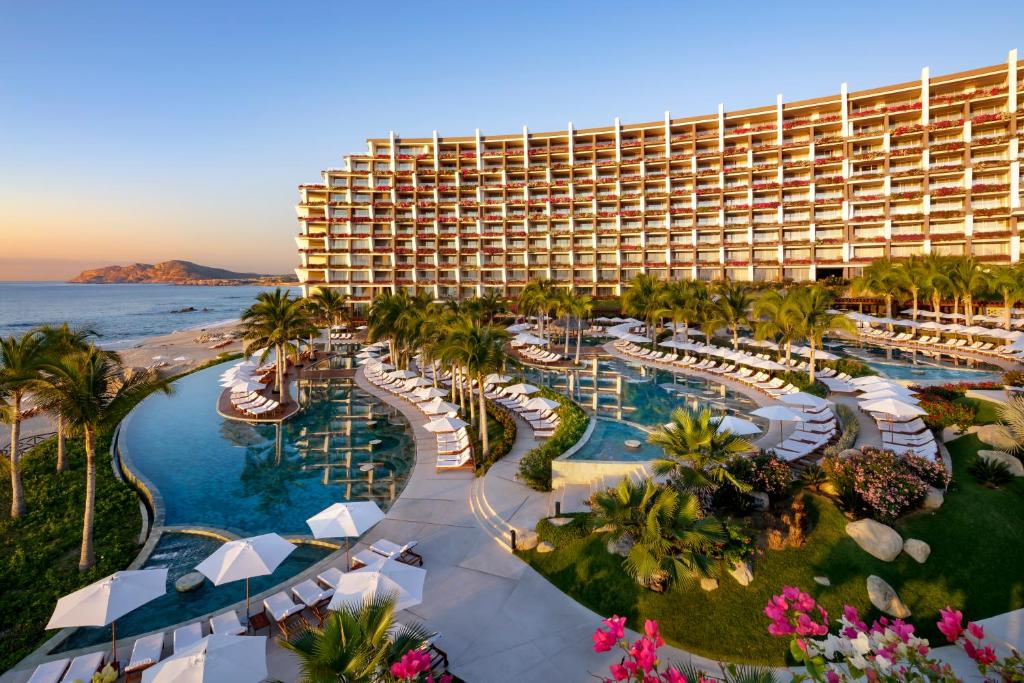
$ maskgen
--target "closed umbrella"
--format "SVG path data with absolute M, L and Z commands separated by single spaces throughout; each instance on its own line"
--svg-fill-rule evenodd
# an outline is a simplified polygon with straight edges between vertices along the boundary
M 166 593 L 167 568 L 120 571 L 59 599 L 46 629 L 70 627 L 112 625 L 112 661 L 116 659 L 116 619 Z
M 297 547 L 274 532 L 262 535 L 226 542 L 195 568 L 207 577 L 217 586 L 240 579 L 246 579 L 246 620 L 249 616 L 249 581 L 250 577 L 272 574 L 283 560 Z
M 397 596 L 396 610 L 404 610 L 421 603 L 423 598 L 423 587 L 426 574 L 426 570 L 399 562 L 393 558 L 388 558 L 378 564 L 369 566 L 342 574 L 335 589 L 335 592 L 328 606 L 329 610 L 336 610 L 346 606 L 359 606 L 368 598 L 389 595 Z
M 425 428 L 429 431 L 436 433 L 448 432 L 452 432 L 462 428 L 469 424 L 457 417 L 453 418 L 451 417 L 443 416 L 434 419 L 426 424 Z
M 240 636 L 220 634 L 212 634 L 145 670 L 142 675 L 142 683 L 258 683 L 268 677 L 266 658 L 266 636 Z

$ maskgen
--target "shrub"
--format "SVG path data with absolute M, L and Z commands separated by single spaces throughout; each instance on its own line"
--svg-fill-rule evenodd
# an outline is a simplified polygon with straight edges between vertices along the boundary
M 587 427 L 589 420 L 585 412 L 569 398 L 546 387 L 541 387 L 539 395 L 559 402 L 561 406 L 556 410 L 561 421 L 553 436 L 540 445 L 526 453 L 520 462 L 519 479 L 532 488 L 542 491 L 551 491 L 551 462 L 580 440 Z
M 799 371 L 786 371 L 788 372 L 777 373 L 776 377 L 782 379 L 786 382 L 790 383 L 799 388 L 800 390 L 823 398 L 827 396 L 829 392 L 827 388 L 824 384 L 817 380 L 813 383 L 810 382 L 808 373 Z
M 1010 482 L 1014 477 L 1006 463 L 998 461 L 977 457 L 971 463 L 968 467 L 968 472 L 981 484 L 987 487 L 995 489 Z
M 754 470 L 751 483 L 754 489 L 766 492 L 773 499 L 788 493 L 792 480 L 792 474 L 790 466 L 783 460 L 773 455 L 760 455 L 753 458 Z
M 842 459 L 834 456 L 826 457 L 822 462 L 823 468 L 839 493 L 840 500 L 855 514 L 869 517 L 888 523 L 919 506 L 926 497 L 929 484 L 917 472 L 916 465 L 908 464 L 908 459 L 896 456 L 893 452 L 866 447 L 859 455 Z
M 510 411 L 487 399 L 486 406 L 488 417 L 502 427 L 502 433 L 500 437 L 489 441 L 489 454 L 486 460 L 482 457 L 482 445 L 479 439 L 477 431 L 472 432 L 473 452 L 478 455 L 475 464 L 475 470 L 476 476 L 483 476 L 492 465 L 506 455 L 511 450 L 517 435 L 517 426 L 514 418 Z
M 810 464 L 798 476 L 798 481 L 801 487 L 813 490 L 818 490 L 822 485 L 828 481 L 828 477 L 822 467 L 816 464 Z
M 1024 371 L 1018 370 L 1011 370 L 1003 374 L 1003 383 L 1006 385 L 1016 387 L 1024 387 Z
M 843 404 L 837 404 L 835 410 L 838 419 L 842 427 L 842 433 L 834 443 L 825 448 L 823 452 L 826 457 L 831 456 L 836 456 L 844 450 L 851 449 L 856 442 L 859 432 L 859 422 L 855 414 L 851 408 Z
M 972 405 L 956 403 L 936 395 L 930 396 L 925 395 L 918 405 L 928 413 L 922 419 L 930 429 L 937 430 L 955 426 L 961 429 L 966 429 L 974 424 L 976 412 Z
M 727 514 L 740 516 L 749 514 L 753 507 L 753 499 L 748 495 L 737 490 L 734 486 L 727 485 L 716 488 L 712 497 L 712 508 Z M 738 456 L 731 459 L 726 465 L 726 470 L 738 481 L 753 486 L 755 466 L 751 458 L 743 456 Z
M 568 523 L 560 526 L 552 523 L 550 518 L 545 518 L 538 521 L 536 528 L 539 541 L 547 541 L 557 548 L 585 537 L 590 534 L 593 529 L 592 518 L 591 514 L 567 514 L 561 516 L 572 520 Z
M 930 459 L 912 454 L 907 454 L 903 456 L 904 464 L 908 469 L 930 486 L 942 489 L 946 488 L 951 480 L 951 476 L 941 461 Z
M 822 367 L 828 367 L 834 370 L 838 373 L 846 373 L 853 377 L 858 377 L 878 374 L 871 367 L 855 359 L 849 358 L 840 358 L 833 361 L 820 361 Z

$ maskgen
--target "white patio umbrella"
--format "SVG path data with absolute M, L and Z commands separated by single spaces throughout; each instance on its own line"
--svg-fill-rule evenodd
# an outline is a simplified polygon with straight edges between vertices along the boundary
M 364 357 L 359 359 L 356 364 L 362 366 L 378 366 L 382 365 L 379 360 L 375 357 Z
M 558 402 L 539 396 L 538 396 L 531 399 L 526 403 L 525 408 L 529 410 L 553 410 L 559 408 L 560 404 Z
M 396 609 L 401 611 L 422 603 L 423 587 L 426 574 L 426 570 L 399 562 L 391 557 L 380 563 L 342 574 L 336 587 L 334 595 L 328 605 L 328 609 L 335 610 L 347 605 L 358 606 L 368 597 L 392 594 L 398 597 Z
M 512 377 L 511 376 L 495 373 L 493 373 L 486 376 L 484 380 L 485 384 L 502 384 L 511 381 Z
M 789 394 L 784 394 L 778 398 L 782 402 L 791 405 L 819 408 L 826 406 L 829 402 L 822 398 L 802 391 Z
M 763 407 L 750 412 L 751 415 L 765 418 L 774 421 L 791 421 L 795 422 L 807 420 L 809 416 L 801 412 L 792 410 L 784 406 L 776 405 Z
M 266 387 L 265 383 L 258 382 L 252 379 L 240 378 L 229 385 L 232 390 L 241 392 L 242 391 L 247 392 L 260 390 Z
M 437 398 L 447 396 L 449 392 L 433 386 L 422 387 L 413 392 L 416 396 L 424 400 Z
M 423 406 L 423 411 L 429 415 L 438 415 L 460 410 L 460 406 L 443 400 L 439 395 L 424 405 Z
M 410 379 L 417 376 L 416 373 L 409 370 L 394 370 L 387 375 L 393 379 L 401 379 L 403 380 Z
M 415 377 L 410 379 L 406 382 L 406 386 L 412 388 L 416 388 L 431 385 L 431 381 L 423 377 Z
M 167 568 L 120 571 L 59 599 L 46 629 L 70 627 L 112 625 L 112 646 L 113 660 L 116 660 L 116 619 L 166 593 Z
M 271 574 L 290 553 L 297 547 L 274 532 L 262 535 L 226 542 L 195 568 L 207 577 L 217 586 L 240 579 L 246 579 L 246 621 L 249 617 L 249 578 Z
M 425 427 L 428 431 L 436 433 L 449 432 L 453 432 L 469 424 L 457 417 L 454 418 L 445 416 L 441 416 L 427 423 Z
M 868 384 L 873 383 L 879 381 L 886 381 L 878 375 L 865 375 L 867 376 L 856 377 L 848 380 L 849 383 L 858 386 L 864 384 Z
M 547 345 L 548 341 L 532 334 L 525 333 L 515 336 L 512 341 L 513 345 L 536 345 L 540 346 Z
M 266 636 L 240 636 L 220 634 L 212 634 L 145 670 L 142 675 L 142 683 L 257 683 L 267 678 L 266 649 Z
M 511 394 L 520 394 L 529 395 L 539 391 L 538 387 L 529 384 L 519 383 L 505 388 L 506 393 Z
M 917 404 L 921 401 L 909 392 L 901 392 L 891 388 L 886 388 L 864 393 L 857 397 L 860 401 L 874 401 L 889 398 L 894 398 L 904 402 Z
M 761 428 L 752 422 L 735 417 L 735 416 L 728 415 L 718 418 L 714 418 L 712 422 L 717 422 L 717 432 L 721 433 L 727 431 L 740 436 L 744 436 L 756 434 L 761 432 Z M 674 428 L 674 423 L 670 423 Z
M 375 502 L 369 501 L 354 501 L 346 503 L 335 503 L 306 520 L 315 538 L 347 538 L 358 537 L 386 517 Z M 346 540 L 346 560 L 345 567 L 349 567 L 348 554 L 351 547 Z
M 894 398 L 887 398 L 879 400 L 861 403 L 860 405 L 863 410 L 870 412 L 877 412 L 899 418 L 910 418 L 926 414 L 925 410 L 919 407 Z
M 532 329 L 532 324 L 528 323 L 519 323 L 506 327 L 507 331 L 514 334 L 526 331 Z
M 635 343 L 646 343 L 651 341 L 651 339 L 645 336 L 636 334 L 629 333 L 621 336 L 620 339 L 624 341 Z

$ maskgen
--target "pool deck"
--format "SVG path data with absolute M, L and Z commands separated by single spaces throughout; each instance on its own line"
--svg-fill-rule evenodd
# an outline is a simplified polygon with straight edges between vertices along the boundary
M 840 337 L 887 348 L 904 349 L 909 351 L 932 352 L 961 359 L 981 362 L 996 366 L 1004 370 L 1015 370 L 1024 368 L 1024 364 L 999 356 L 975 353 L 962 349 L 942 346 L 924 345 L 902 342 L 887 343 L 889 340 L 868 335 L 859 335 L 855 338 L 841 333 Z
M 231 400 L 232 389 L 228 387 L 223 390 L 218 397 L 217 408 L 218 414 L 227 419 L 252 423 L 277 423 L 285 421 L 299 412 L 301 406 L 294 400 L 286 389 L 286 399 L 275 410 L 256 416 L 244 412 L 235 407 Z M 284 377 L 284 385 L 287 389 L 299 376 L 299 371 L 290 365 Z M 273 382 L 269 382 L 265 388 L 258 391 L 264 398 L 276 400 L 276 394 L 273 390 Z

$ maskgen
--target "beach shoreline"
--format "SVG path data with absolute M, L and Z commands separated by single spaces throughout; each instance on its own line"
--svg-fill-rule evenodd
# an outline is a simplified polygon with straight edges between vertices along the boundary
M 209 361 L 224 353 L 236 353 L 242 350 L 241 340 L 233 339 L 231 343 L 215 349 L 209 348 L 218 342 L 205 338 L 229 335 L 237 330 L 240 320 L 235 319 L 194 326 L 166 334 L 141 338 L 128 348 L 110 348 L 120 355 L 125 366 L 140 369 L 154 367 L 163 378 L 186 372 L 191 368 Z M 36 415 L 20 422 L 20 434 L 22 438 L 55 432 L 55 425 L 47 415 Z M 0 434 L 0 449 L 10 444 L 10 429 L 1 429 Z M 180 357 L 187 359 L 183 361 L 174 361 Z

